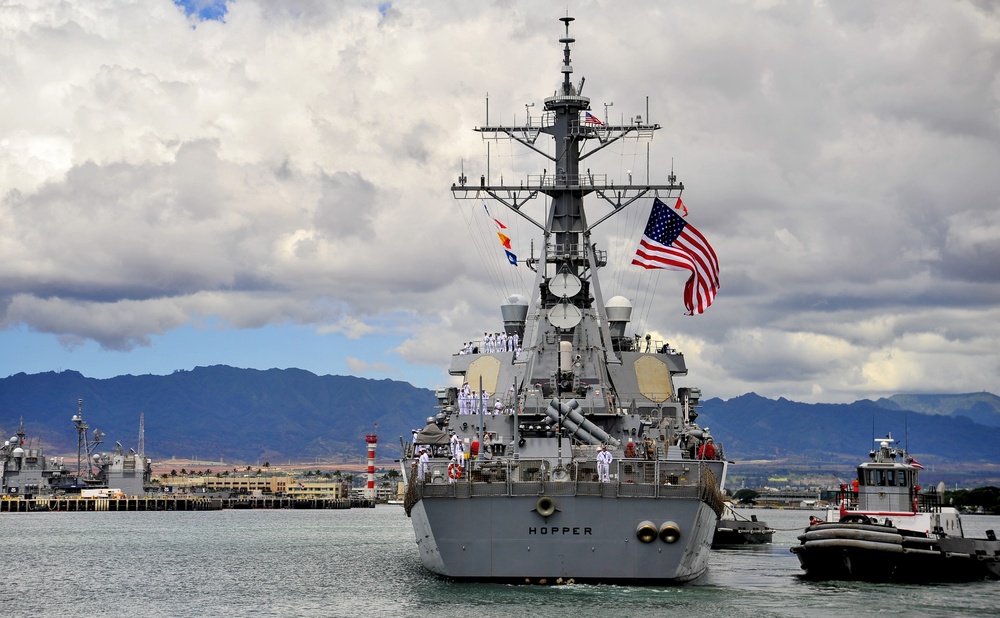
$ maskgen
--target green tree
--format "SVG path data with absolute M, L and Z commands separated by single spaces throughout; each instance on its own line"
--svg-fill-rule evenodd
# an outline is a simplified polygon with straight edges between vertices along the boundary
M 737 491 L 733 494 L 733 499 L 743 504 L 756 502 L 759 493 L 753 490 L 744 488 Z
M 957 508 L 964 510 L 976 510 L 981 509 L 986 512 L 991 513 L 996 513 L 1000 512 L 1000 488 L 992 486 L 987 486 L 966 490 L 957 490 L 946 493 L 946 502 L 953 504 Z

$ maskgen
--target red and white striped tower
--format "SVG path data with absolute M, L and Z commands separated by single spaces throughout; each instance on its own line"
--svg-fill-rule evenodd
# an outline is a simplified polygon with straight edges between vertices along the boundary
M 374 433 L 366 434 L 365 440 L 368 445 L 368 449 L 367 472 L 368 476 L 366 494 L 366 498 L 370 500 L 375 500 L 376 496 L 375 487 L 375 453 L 377 442 L 377 422 Z

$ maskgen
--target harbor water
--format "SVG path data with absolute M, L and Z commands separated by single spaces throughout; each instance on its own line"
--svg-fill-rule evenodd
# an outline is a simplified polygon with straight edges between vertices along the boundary
M 802 581 L 797 559 L 789 551 L 808 521 L 809 510 L 740 510 L 741 516 L 754 514 L 777 530 L 772 545 L 713 550 L 709 573 L 691 585 L 651 588 L 611 586 L 522 586 L 452 583 L 425 572 L 418 559 L 411 526 L 400 506 L 379 506 L 375 509 L 182 512 L 17 513 L 1 515 L 5 560 L 0 572 L 0 608 L 9 616 L 360 616 L 432 616 L 439 618 L 603 616 L 619 618 L 671 615 L 744 617 L 787 616 L 1000 616 L 1000 582 L 924 586 Z M 1000 530 L 1000 516 L 964 516 L 966 536 L 983 536 L 986 529 Z

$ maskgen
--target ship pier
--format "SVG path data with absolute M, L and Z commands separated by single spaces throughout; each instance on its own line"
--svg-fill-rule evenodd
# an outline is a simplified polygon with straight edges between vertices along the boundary
M 214 511 L 226 509 L 333 509 L 374 508 L 375 500 L 366 500 L 322 497 L 308 498 L 268 497 L 248 497 L 226 498 L 197 496 L 117 497 L 74 497 L 18 498 L 0 500 L 0 513 L 53 512 L 126 512 L 149 511 Z

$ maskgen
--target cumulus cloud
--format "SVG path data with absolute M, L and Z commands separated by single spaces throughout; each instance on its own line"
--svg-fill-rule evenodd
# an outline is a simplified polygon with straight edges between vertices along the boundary
M 6 95 L 0 105 L 0 327 L 49 334 L 71 347 L 91 340 L 113 351 L 151 345 L 152 337 L 208 319 L 238 330 L 291 322 L 356 339 L 390 332 L 402 340 L 393 352 L 414 365 L 441 365 L 466 340 L 500 327 L 498 305 L 509 293 L 530 293 L 531 273 L 506 270 L 477 204 L 455 203 L 447 189 L 463 171 L 474 182 L 488 173 L 517 182 L 546 164 L 511 143 L 484 144 L 472 127 L 489 122 L 513 124 L 535 113 L 557 83 L 564 7 L 525 1 L 466 4 L 431 3 L 111 0 L 101 3 L 8 2 L 0 11 L 0 75 Z M 621 293 L 637 303 L 636 330 L 655 332 L 686 352 L 691 373 L 710 397 L 750 392 L 812 401 L 841 401 L 896 392 L 981 390 L 1000 367 L 998 322 L 1000 262 L 1000 15 L 986 2 L 807 3 L 785 2 L 616 3 L 588 0 L 573 8 L 574 65 L 597 114 L 617 122 L 640 114 L 663 125 L 648 156 L 644 144 L 620 143 L 586 162 L 595 172 L 662 181 L 672 168 L 685 183 L 691 221 L 713 242 L 722 264 L 722 292 L 708 314 L 681 318 L 681 275 L 660 272 L 650 285 L 627 267 L 645 216 L 639 205 L 596 231 L 595 241 L 610 252 L 602 283 L 606 297 Z M 532 224 L 497 205 L 521 256 L 531 252 Z M 391 369 L 356 357 L 348 365 L 359 373 Z M 524 212 L 541 221 L 541 208 L 526 205 Z

